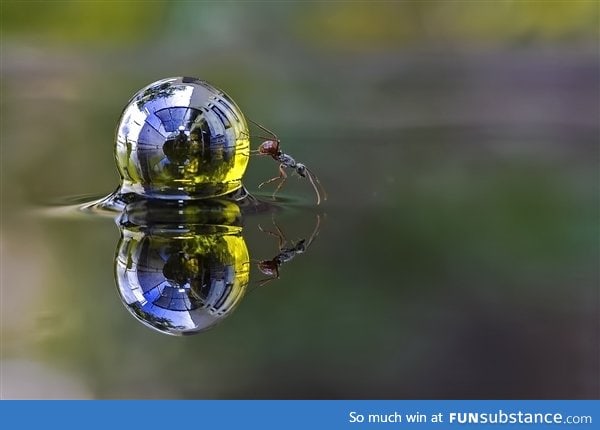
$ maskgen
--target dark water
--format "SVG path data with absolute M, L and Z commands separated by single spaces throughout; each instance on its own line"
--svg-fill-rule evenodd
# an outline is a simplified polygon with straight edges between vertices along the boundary
M 117 291 L 114 268 L 120 234 L 114 215 L 81 213 L 73 205 L 47 205 L 73 193 L 108 194 L 115 183 L 108 138 L 119 112 L 103 105 L 107 118 L 97 123 L 85 111 L 77 116 L 72 105 L 61 109 L 104 135 L 76 140 L 63 147 L 60 139 L 70 139 L 64 124 L 45 129 L 48 140 L 36 146 L 19 125 L 25 122 L 14 115 L 5 134 L 22 145 L 7 147 L 2 232 L 2 394 L 6 397 L 167 398 L 587 398 L 599 396 L 598 189 L 597 67 L 585 59 L 571 65 L 516 56 L 502 67 L 486 58 L 455 68 L 444 61 L 442 73 L 432 60 L 414 62 L 398 76 L 380 73 L 374 84 L 353 94 L 330 90 L 320 113 L 283 125 L 279 131 L 287 150 L 316 171 L 330 196 L 326 204 L 316 207 L 309 183 L 291 180 L 271 209 L 243 215 L 241 230 L 251 259 L 250 286 L 235 310 L 213 329 L 194 336 L 171 337 L 144 326 L 127 311 Z M 320 221 L 318 236 L 305 251 L 280 267 L 280 279 L 258 286 L 263 278 L 254 260 L 272 260 L 280 251 L 277 238 L 258 229 L 275 230 L 273 220 L 290 241 L 308 240 Z M 244 181 L 249 191 L 270 204 L 269 193 L 257 193 L 257 184 L 276 173 L 276 164 L 266 159 L 252 159 Z M 338 85 L 324 78 L 321 91 L 346 85 L 343 75 Z M 120 97 L 125 103 L 134 86 Z

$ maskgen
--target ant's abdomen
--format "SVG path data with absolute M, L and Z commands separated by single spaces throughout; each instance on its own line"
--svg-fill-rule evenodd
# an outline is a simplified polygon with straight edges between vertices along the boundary
M 241 180 L 249 160 L 249 134 L 244 115 L 230 97 L 206 82 L 193 78 L 176 77 L 160 80 L 144 88 L 134 95 L 122 113 L 117 130 L 115 155 L 122 181 L 121 194 L 133 193 L 148 198 L 177 199 L 192 199 L 213 197 L 233 192 L 241 187 Z

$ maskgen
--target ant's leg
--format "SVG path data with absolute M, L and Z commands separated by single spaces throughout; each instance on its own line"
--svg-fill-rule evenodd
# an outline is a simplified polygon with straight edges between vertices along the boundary
M 279 249 L 281 250 L 287 241 L 287 239 L 284 234 L 283 232 L 277 224 L 274 215 L 272 217 L 272 222 L 275 228 L 280 239 L 279 242 Z
M 276 279 L 279 279 L 276 277 L 271 277 L 262 280 L 258 282 L 258 286 L 261 287 L 262 287 L 268 283 Z
M 283 168 L 284 167 L 283 164 L 280 164 L 279 168 L 281 180 L 275 190 L 272 196 L 273 199 L 275 199 L 275 196 L 281 188 L 287 179 L 287 175 Z
M 276 279 L 277 279 L 275 276 L 267 278 L 260 280 L 255 281 L 251 284 L 254 284 L 250 287 L 249 291 L 252 292 L 256 289 L 259 288 L 261 288 L 266 284 Z
M 279 168 L 279 172 L 280 172 L 279 176 L 275 177 L 261 183 L 258 187 L 259 189 L 263 186 L 267 184 L 277 180 L 281 180 L 283 181 L 287 178 L 287 174 L 283 171 L 283 165 L 280 164 Z
M 259 223 L 258 227 L 261 232 L 268 234 L 277 238 L 278 239 L 279 247 L 280 252 L 282 248 L 285 243 L 285 237 L 282 235 L 280 230 L 278 228 L 278 232 L 275 232 L 263 229 L 261 225 Z

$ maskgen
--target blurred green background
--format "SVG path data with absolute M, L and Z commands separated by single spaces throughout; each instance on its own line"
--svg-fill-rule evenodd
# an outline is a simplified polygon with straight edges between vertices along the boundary
M 2 259 L 1 396 L 7 398 L 598 398 L 600 393 L 599 240 L 598 229 L 599 3 L 595 1 L 254 2 L 5 1 L 1 2 Z M 42 208 L 75 195 L 106 195 L 119 184 L 113 158 L 114 128 L 130 95 L 149 83 L 167 76 L 197 76 L 228 92 L 248 116 L 277 131 L 287 151 L 318 173 L 330 196 L 320 236 L 307 253 L 282 268 L 282 279 L 252 293 L 224 323 L 210 332 L 186 338 L 172 338 L 151 331 L 132 319 L 118 299 L 112 269 L 119 231 L 110 218 L 51 216 Z M 277 214 L 278 222 L 290 239 L 309 236 L 315 221 L 310 185 L 291 180 L 282 195 L 306 198 L 306 206 L 296 202 Z M 252 259 L 272 258 L 277 252 L 275 240 L 258 232 L 257 224 L 269 225 L 269 216 L 247 218 L 244 231 Z M 277 171 L 272 160 L 252 159 L 245 180 L 250 191 Z

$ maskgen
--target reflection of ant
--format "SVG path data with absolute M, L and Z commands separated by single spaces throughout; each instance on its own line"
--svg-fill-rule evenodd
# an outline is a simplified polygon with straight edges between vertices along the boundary
M 297 174 L 303 178 L 308 177 L 315 191 L 317 198 L 317 206 L 321 201 L 321 192 L 323 195 L 323 200 L 327 200 L 327 196 L 325 191 L 319 180 L 304 164 L 297 162 L 290 155 L 283 153 L 280 149 L 280 141 L 276 134 L 263 126 L 249 119 L 249 121 L 270 135 L 266 137 L 257 136 L 267 140 L 260 144 L 258 150 L 252 150 L 250 154 L 255 154 L 263 156 L 270 156 L 279 163 L 279 176 L 270 179 L 261 183 L 258 188 L 260 188 L 264 185 L 276 181 L 280 181 L 273 194 L 273 199 L 288 177 L 284 169 L 289 168 L 294 169 Z
M 312 243 L 318 234 L 320 225 L 320 216 L 317 214 L 317 221 L 314 229 L 308 241 L 302 239 L 296 242 L 290 242 L 290 246 L 285 246 L 288 241 L 279 227 L 276 223 L 273 217 L 272 222 L 276 230 L 276 232 L 263 229 L 259 224 L 260 231 L 276 237 L 278 240 L 279 253 L 275 257 L 270 260 L 264 260 L 258 261 L 258 267 L 261 272 L 270 277 L 260 281 L 258 286 L 262 286 L 275 279 L 279 279 L 279 269 L 281 265 L 288 262 L 293 259 L 296 255 L 304 253 Z

